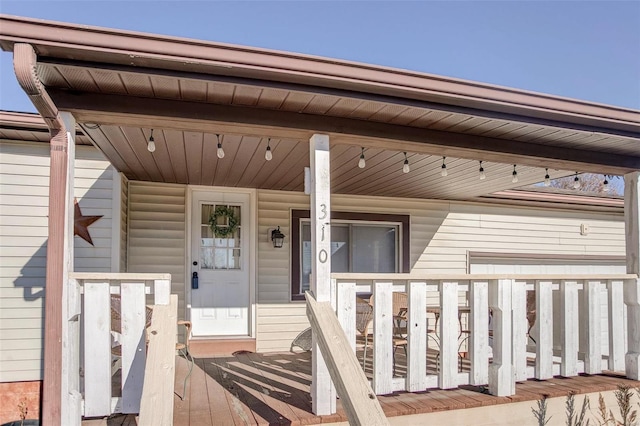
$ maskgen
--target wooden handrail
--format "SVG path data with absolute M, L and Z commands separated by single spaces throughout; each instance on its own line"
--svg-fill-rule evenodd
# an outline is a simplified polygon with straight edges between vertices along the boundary
M 173 424 L 173 408 L 174 388 L 177 311 L 177 295 L 171 295 L 169 305 L 154 305 L 151 325 L 148 330 L 149 338 L 149 345 L 138 425 L 145 426 L 169 426 Z
M 327 365 L 330 374 L 347 415 L 350 425 L 389 425 L 377 398 L 371 388 L 365 375 L 329 302 L 317 302 L 311 293 L 306 291 L 307 314 L 313 331 L 317 338 L 318 346 Z
M 332 273 L 331 278 L 337 280 L 374 280 L 378 281 L 393 280 L 425 281 L 429 282 L 438 281 L 475 281 L 504 279 L 523 280 L 589 280 L 623 280 L 636 279 L 639 277 L 634 274 L 605 274 L 601 273 L 587 274 L 483 274 L 433 274 L 393 273 Z
M 165 273 L 116 273 L 94 272 L 71 272 L 69 275 L 71 279 L 84 280 L 131 280 L 135 281 L 148 280 L 171 280 L 171 274 Z

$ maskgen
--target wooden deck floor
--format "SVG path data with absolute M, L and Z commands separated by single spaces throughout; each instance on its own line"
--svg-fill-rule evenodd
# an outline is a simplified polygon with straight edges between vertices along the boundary
M 188 371 L 186 359 L 176 359 L 176 369 L 174 419 L 174 426 L 243 425 L 299 425 L 346 421 L 346 417 L 338 399 L 338 413 L 331 416 L 316 416 L 311 413 L 311 400 L 309 392 L 311 379 L 311 353 L 281 353 L 259 354 L 248 353 L 235 356 L 204 359 L 197 359 L 187 385 L 184 401 L 180 397 L 183 393 L 183 380 Z M 544 395 L 551 397 L 566 396 L 569 392 L 584 393 L 614 390 L 618 384 L 624 383 L 634 387 L 640 386 L 640 382 L 632 381 L 617 375 L 600 375 L 569 378 L 556 378 L 546 381 L 531 380 L 517 385 L 516 395 L 509 397 L 495 397 L 482 392 L 480 388 L 467 386 L 454 390 L 436 390 L 417 393 L 397 393 L 379 398 L 385 413 L 388 417 L 476 407 L 539 399 Z M 397 373 L 402 374 L 400 368 Z

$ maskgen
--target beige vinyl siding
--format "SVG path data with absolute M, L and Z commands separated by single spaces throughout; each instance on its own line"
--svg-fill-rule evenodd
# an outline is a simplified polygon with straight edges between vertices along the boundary
M 412 273 L 466 273 L 468 251 L 523 253 L 625 255 L 623 214 L 583 212 L 555 209 L 426 200 L 333 195 L 331 199 L 333 211 L 342 211 L 405 214 L 410 215 L 411 227 L 410 262 Z M 257 194 L 258 206 L 258 236 L 266 235 L 269 228 L 280 226 L 286 237 L 283 249 L 275 249 L 266 238 L 259 238 L 258 251 L 257 306 L 257 351 L 273 351 L 288 350 L 294 337 L 308 326 L 303 302 L 290 302 L 290 209 L 309 209 L 309 196 L 302 193 L 260 190 Z M 580 226 L 583 222 L 589 226 L 589 235 L 580 235 Z
M 179 301 L 178 311 L 180 319 L 184 316 L 185 306 L 185 275 L 186 219 L 185 204 L 186 186 L 129 181 L 128 240 L 128 265 L 127 272 L 166 273 L 171 273 L 172 277 L 171 292 L 178 295 Z
M 0 147 L 0 382 L 38 380 L 42 378 L 42 336 L 46 263 L 46 243 L 48 235 L 49 145 L 40 143 L 21 143 L 1 142 Z M 79 238 L 74 240 L 75 271 L 110 271 L 111 265 L 112 185 L 113 169 L 97 150 L 91 147 L 78 146 L 76 150 L 75 173 L 75 196 L 78 200 L 84 215 L 102 215 L 103 217 L 89 227 L 95 247 Z

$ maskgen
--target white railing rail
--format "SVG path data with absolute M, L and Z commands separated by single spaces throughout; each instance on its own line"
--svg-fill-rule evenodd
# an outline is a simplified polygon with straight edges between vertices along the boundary
M 171 274 L 95 273 L 71 273 L 66 290 L 66 340 L 63 344 L 63 405 L 68 405 L 67 424 L 79 425 L 82 417 L 108 416 L 114 413 L 139 413 L 145 372 L 146 356 L 145 328 L 148 324 L 147 295 L 153 295 L 153 305 L 168 305 L 170 298 Z M 114 362 L 113 344 L 120 345 L 117 355 L 121 364 L 121 396 L 112 395 L 112 369 Z M 116 296 L 119 303 L 119 331 L 114 344 L 112 304 L 112 296 Z
M 488 385 L 490 394 L 502 396 L 515 394 L 515 382 L 531 378 L 546 379 L 555 375 L 574 376 L 580 373 L 596 374 L 606 370 L 626 372 L 631 377 L 637 374 L 633 362 L 640 348 L 639 336 L 640 312 L 638 300 L 640 281 L 635 275 L 622 274 L 612 275 L 458 275 L 420 276 L 412 274 L 336 274 L 332 275 L 332 290 L 336 301 L 337 315 L 351 345 L 355 349 L 356 329 L 356 295 L 364 293 L 374 296 L 372 387 L 376 394 L 386 394 L 396 391 L 420 391 L 430 388 L 453 388 L 463 384 Z M 394 317 L 392 310 L 393 291 L 407 293 L 408 306 L 406 334 L 407 343 L 406 377 L 394 377 L 393 356 Z M 437 373 L 427 374 L 427 348 L 439 352 Z M 470 370 L 459 373 L 458 354 L 462 344 L 469 355 Z M 433 321 L 433 310 L 438 312 L 437 343 L 428 336 L 427 319 Z M 529 331 L 527 303 L 535 300 L 535 326 Z M 462 325 L 469 331 L 468 339 L 460 339 Z

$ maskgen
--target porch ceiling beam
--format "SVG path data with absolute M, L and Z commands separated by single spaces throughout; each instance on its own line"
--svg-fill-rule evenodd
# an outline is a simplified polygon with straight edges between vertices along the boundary
M 640 156 L 616 154 L 604 152 L 536 144 L 502 139 L 344 118 L 244 107 L 104 94 L 76 94 L 66 91 L 50 89 L 49 93 L 59 108 L 72 111 L 79 122 L 198 131 L 217 133 L 264 136 L 306 140 L 314 133 L 321 132 L 329 134 L 336 143 L 470 159 L 577 171 L 620 175 L 640 169 Z

